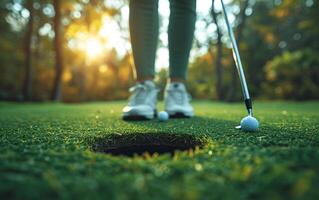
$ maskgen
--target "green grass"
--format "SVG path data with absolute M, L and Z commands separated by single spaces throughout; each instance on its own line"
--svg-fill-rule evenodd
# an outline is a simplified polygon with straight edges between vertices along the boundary
M 197 117 L 190 119 L 173 119 L 164 124 L 155 120 L 148 122 L 123 122 L 120 117 L 121 109 L 125 102 L 74 104 L 28 104 L 0 103 L 0 199 L 78 199 L 221 199 L 319 199 L 319 102 L 298 103 L 288 102 L 256 102 L 255 107 L 255 115 L 261 122 L 260 132 L 254 133 L 246 133 L 233 129 L 246 114 L 243 104 L 230 104 L 196 101 L 195 105 Z M 206 137 L 209 141 L 204 149 L 186 153 L 177 153 L 172 157 L 168 155 L 137 157 L 116 157 L 91 151 L 94 142 L 103 140 L 111 134 L 120 135 L 133 134 L 160 135 L 171 134 L 187 134 L 197 137 Z

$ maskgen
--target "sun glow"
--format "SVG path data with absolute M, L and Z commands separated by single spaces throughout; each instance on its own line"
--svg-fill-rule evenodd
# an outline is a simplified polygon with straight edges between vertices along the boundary
M 89 58 L 91 59 L 99 56 L 102 55 L 102 54 L 104 51 L 103 45 L 101 41 L 97 38 L 93 37 L 89 37 L 86 42 L 86 53 L 88 57 Z
M 106 48 L 110 49 L 112 48 L 116 48 L 121 46 L 121 41 L 123 40 L 121 37 L 119 28 L 115 21 L 107 15 L 105 15 L 102 20 L 102 24 L 98 34 L 99 34 L 99 36 L 107 39 Z
M 99 68 L 99 72 L 102 73 L 103 73 L 107 72 L 108 68 L 107 65 L 101 65 Z
M 118 24 L 111 16 L 105 15 L 102 19 L 99 29 L 92 29 L 95 31 L 74 31 L 74 37 L 68 42 L 68 46 L 72 49 L 82 51 L 85 55 L 85 59 L 91 62 L 100 59 L 102 59 L 104 55 L 106 55 L 108 51 L 115 49 L 120 56 L 126 54 L 129 43 L 126 39 L 128 37 L 123 38 L 122 32 Z

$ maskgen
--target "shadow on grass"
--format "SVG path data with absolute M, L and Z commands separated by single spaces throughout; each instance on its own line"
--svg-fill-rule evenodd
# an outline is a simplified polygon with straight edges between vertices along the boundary
M 207 117 L 196 116 L 192 118 L 178 119 L 171 119 L 165 123 L 160 122 L 156 120 L 145 122 L 125 122 L 132 125 L 133 125 L 142 129 L 151 130 L 158 133 L 165 132 L 163 133 L 182 134 L 188 134 L 193 135 L 196 137 L 203 137 L 201 136 L 209 137 L 214 143 L 225 144 L 235 146 L 255 146 L 264 147 L 277 146 L 281 147 L 294 146 L 307 146 L 309 141 L 309 137 L 302 132 L 291 129 L 288 127 L 280 127 L 282 128 L 274 127 L 261 121 L 261 126 L 257 132 L 246 132 L 234 128 L 239 124 L 239 119 L 236 121 Z
M 183 151 L 198 148 L 196 147 L 203 148 L 208 144 L 212 143 L 222 145 L 228 145 L 236 147 L 288 147 L 296 136 L 295 132 L 286 132 L 276 128 L 264 125 L 255 133 L 244 132 L 234 128 L 239 123 L 234 121 L 199 116 L 199 117 L 180 119 L 172 119 L 164 123 L 156 120 L 148 121 L 125 121 L 125 123 L 132 127 L 132 131 L 128 132 L 126 131 L 122 133 L 118 132 L 101 136 L 97 136 L 91 139 L 91 146 L 93 151 L 108 153 L 115 155 L 124 155 L 131 156 L 135 154 L 142 155 L 145 151 L 151 154 L 156 153 L 168 153 L 173 154 L 177 150 Z

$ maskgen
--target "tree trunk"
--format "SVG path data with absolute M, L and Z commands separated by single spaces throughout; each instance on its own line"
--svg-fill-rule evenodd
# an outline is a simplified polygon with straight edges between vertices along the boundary
M 215 10 L 214 4 L 215 0 L 212 0 L 212 2 L 211 15 L 216 26 L 217 34 L 217 51 L 215 67 L 216 67 L 216 92 L 218 101 L 223 99 L 223 94 L 222 81 L 223 77 L 222 64 L 222 42 L 221 37 L 222 39 L 222 34 L 220 30 L 220 27 L 217 20 L 217 14 Z M 211 48 L 211 45 L 210 46 Z
M 25 72 L 23 84 L 23 90 L 22 88 L 23 97 L 24 101 L 28 101 L 31 100 L 32 92 L 32 43 L 33 23 L 34 20 L 33 17 L 34 12 L 33 5 L 33 0 L 27 0 L 27 5 L 26 3 L 27 9 L 28 9 L 30 14 L 25 39 L 24 49 L 25 53 Z
M 51 99 L 54 101 L 59 101 L 61 100 L 62 86 L 63 63 L 62 52 L 62 41 L 61 20 L 61 1 L 59 0 L 53 0 L 53 4 L 55 12 L 54 21 L 54 26 L 55 36 L 54 40 L 55 58 L 55 75 Z
M 239 23 L 237 31 L 237 44 L 240 51 L 240 46 L 242 38 L 243 31 L 246 24 L 246 20 L 247 16 L 246 16 L 245 12 L 249 4 L 249 0 L 245 0 L 240 7 L 239 22 Z M 236 89 L 238 84 L 237 83 L 237 78 L 238 74 L 237 73 L 237 69 L 234 67 L 231 74 L 231 81 L 227 96 L 226 101 L 231 102 L 235 101 L 236 99 Z
M 87 100 L 86 97 L 86 75 L 85 70 L 87 66 L 86 65 L 84 61 L 83 64 L 77 68 L 77 73 L 78 71 L 77 76 L 79 77 L 77 77 L 79 88 L 79 100 L 82 102 Z

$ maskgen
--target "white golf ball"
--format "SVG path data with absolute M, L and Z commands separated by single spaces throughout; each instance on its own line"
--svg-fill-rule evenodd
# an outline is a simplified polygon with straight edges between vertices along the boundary
M 259 124 L 258 120 L 255 118 L 251 116 L 248 116 L 244 118 L 241 121 L 240 126 L 241 124 L 241 128 L 243 131 L 250 132 L 254 132 L 258 130 Z
M 166 111 L 162 111 L 158 113 L 158 117 L 159 121 L 163 122 L 168 120 L 169 118 L 169 116 L 167 112 Z

